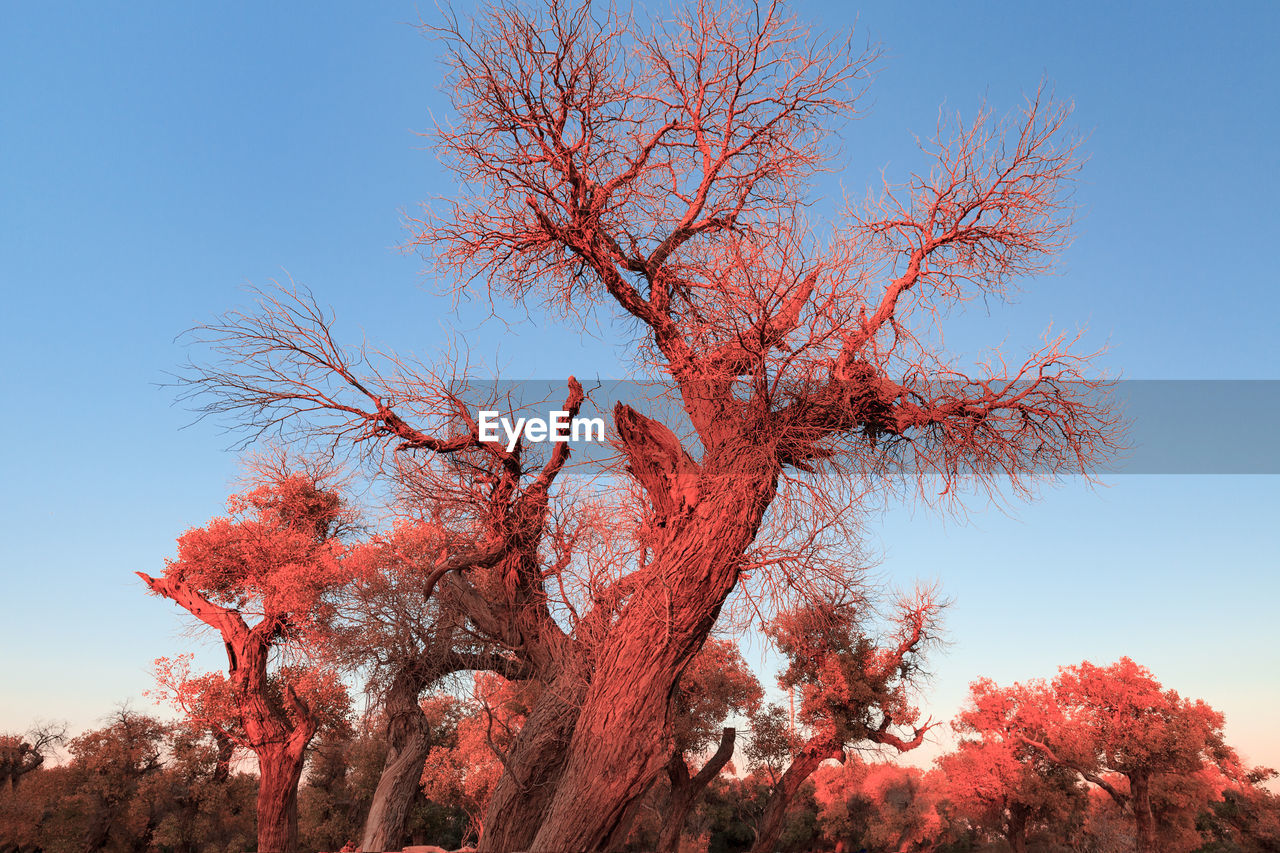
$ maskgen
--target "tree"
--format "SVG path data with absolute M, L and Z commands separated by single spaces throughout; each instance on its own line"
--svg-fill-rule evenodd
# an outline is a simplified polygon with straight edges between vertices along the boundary
M 228 673 L 189 676 L 185 660 L 160 659 L 156 664 L 161 695 L 171 698 L 188 716 L 256 754 L 260 773 L 257 807 L 259 853 L 293 853 L 298 842 L 297 793 L 307 747 L 320 727 L 342 725 L 348 704 L 345 689 L 331 672 L 303 663 L 272 663 L 272 656 L 292 644 L 296 647 L 331 605 L 325 598 L 336 588 L 350 581 L 342 540 L 353 519 L 339 495 L 314 474 L 296 473 L 277 476 L 228 500 L 229 515 L 187 532 L 178 541 L 178 557 L 168 562 L 161 578 L 138 573 L 153 593 L 170 599 L 221 635 L 228 659 Z
M 936 810 L 939 788 L 937 774 L 927 774 L 917 768 L 882 762 L 869 763 L 854 759 L 843 764 L 820 768 L 815 777 L 820 826 L 824 837 L 835 842 L 837 851 L 848 849 L 866 849 L 899 851 L 929 849 L 942 831 L 942 821 Z
M 167 728 L 159 721 L 123 707 L 115 711 L 107 727 L 85 733 L 71 741 L 68 748 L 75 760 L 74 767 L 77 781 L 75 799 L 83 820 L 82 850 L 87 853 L 104 850 L 116 836 L 126 836 L 129 848 L 146 849 L 159 823 L 158 811 L 151 807 L 142 815 L 131 814 L 139 788 L 149 778 L 159 773 L 164 766 L 163 751 Z
M 66 738 L 66 724 L 38 724 L 25 734 L 0 734 L 0 791 L 7 787 L 15 791 L 24 776 L 40 768 L 51 750 L 65 742 Z
M 237 745 L 223 734 L 188 720 L 171 726 L 165 747 L 166 765 L 163 771 L 140 788 L 136 798 L 151 805 L 162 803 L 164 814 L 154 832 L 153 845 L 177 853 L 193 853 L 213 849 L 246 849 L 253 844 L 256 780 L 245 773 L 231 773 Z
M 693 660 L 681 678 L 675 697 L 674 749 L 666 768 L 670 791 L 656 848 L 659 853 L 676 853 L 688 815 L 707 787 L 732 759 L 736 742 L 736 728 L 722 725 L 730 715 L 751 715 L 757 711 L 763 695 L 760 685 L 733 642 L 711 637 Z M 706 755 L 701 767 L 695 772 L 688 763 L 693 756 Z
M 932 722 L 917 725 L 920 716 L 910 701 L 921 674 L 924 650 L 937 636 L 939 614 L 943 605 L 930 590 L 899 601 L 895 630 L 889 641 L 878 644 L 866 634 L 862 611 L 866 603 L 819 602 L 779 614 L 767 631 L 789 662 L 778 681 L 782 687 L 801 691 L 799 719 L 812 733 L 792 750 L 789 764 L 777 777 L 758 828 L 752 853 L 771 853 L 775 848 L 790 801 L 806 780 L 829 758 L 844 763 L 847 748 L 865 743 L 887 745 L 903 753 L 920 745 Z M 896 732 L 902 726 L 914 727 L 909 740 Z
M 1208 834 L 1216 841 L 1228 841 L 1251 853 L 1280 850 L 1280 796 L 1266 788 L 1264 783 L 1276 778 L 1276 772 L 1268 768 L 1257 768 L 1226 788 L 1220 801 L 1212 803 L 1208 821 Z
M 1107 668 L 1087 662 L 1061 669 L 1052 686 L 1064 719 L 1049 744 L 1036 744 L 1047 756 L 1086 772 L 1115 773 L 1127 778 L 1129 790 L 1124 796 L 1114 786 L 1100 786 L 1123 806 L 1127 799 L 1137 825 L 1137 851 L 1145 853 L 1159 849 L 1152 807 L 1152 782 L 1158 775 L 1190 775 L 1210 763 L 1232 773 L 1239 773 L 1239 761 L 1223 740 L 1223 716 L 1201 700 L 1185 700 L 1174 691 L 1163 689 L 1150 672 L 1125 656 Z
M 68 741 L 67 761 L 28 775 L 20 788 L 0 792 L 0 849 L 44 850 L 53 853 L 127 853 L 155 849 L 186 853 L 208 850 L 247 849 L 253 845 L 253 780 L 241 774 L 220 778 L 219 749 L 206 733 L 184 724 L 166 724 L 122 705 L 98 726 Z
M 1074 773 L 1104 791 L 1116 804 L 1132 813 L 1136 828 L 1136 848 L 1139 853 L 1151 853 L 1162 848 L 1153 811 L 1153 786 L 1169 776 L 1188 777 L 1211 765 L 1237 778 L 1242 772 L 1236 755 L 1223 741 L 1223 716 L 1202 701 L 1182 698 L 1176 691 L 1164 689 L 1149 671 L 1126 657 L 1105 668 L 1088 662 L 1061 669 L 1052 683 L 1034 682 L 1003 689 L 984 679 L 971 687 L 971 705 L 963 717 L 966 726 L 1009 743 L 1024 761 L 1045 761 Z
M 325 628 L 325 646 L 332 659 L 345 669 L 366 673 L 369 693 L 381 710 L 387 747 L 386 759 L 364 825 L 360 846 L 364 850 L 391 850 L 404 846 L 410 805 L 420 789 L 423 766 L 433 745 L 432 724 L 420 701 L 425 692 L 447 676 L 466 671 L 482 669 L 495 671 L 510 679 L 531 676 L 531 667 L 467 629 L 465 615 L 426 590 L 436 572 L 439 555 L 454 545 L 441 525 L 403 520 L 390 531 L 359 544 L 348 559 L 360 567 L 337 601 L 334 622 Z
M 509 647 L 541 661 L 549 687 L 512 750 L 512 763 L 535 773 L 518 786 L 509 774 L 496 791 L 482 848 L 575 850 L 603 845 L 668 762 L 674 722 L 669 697 L 740 581 L 773 569 L 803 579 L 815 560 L 759 561 L 753 551 L 762 530 L 790 530 L 808 555 L 842 547 L 841 509 L 887 489 L 910 487 L 929 497 L 1006 484 L 1021 494 L 1044 476 L 1087 473 L 1115 447 L 1115 420 L 1096 397 L 1072 338 L 1056 337 L 1011 369 L 998 356 L 975 368 L 947 358 L 931 321 L 959 302 L 1003 297 L 1022 278 L 1047 270 L 1069 237 L 1068 186 L 1077 166 L 1064 108 L 1035 97 L 1015 120 L 945 124 L 928 150 L 932 166 L 859 211 L 825 239 L 807 226 L 803 213 L 810 179 L 830 162 L 834 125 L 855 115 L 861 79 L 874 56 L 849 51 L 847 39 L 816 40 L 768 1 L 741 8 L 701 2 L 640 33 L 612 9 L 550 0 L 541 11 L 506 5 L 486 9 L 472 29 L 453 19 L 434 30 L 445 41 L 457 122 L 437 134 L 441 154 L 460 180 L 460 196 L 435 220 L 418 224 L 414 240 L 461 283 L 575 319 L 609 307 L 631 322 L 643 341 L 638 354 L 654 375 L 668 377 L 691 430 L 687 436 L 623 403 L 613 410 L 614 432 L 626 476 L 644 493 L 643 524 L 628 569 L 590 590 L 590 607 L 571 637 L 548 615 L 534 548 L 544 532 L 548 494 L 568 450 L 540 467 L 480 435 L 474 418 L 430 371 L 366 372 L 360 357 L 334 344 L 324 315 L 304 300 L 267 305 L 259 316 L 231 315 L 205 329 L 205 339 L 229 361 L 195 371 L 195 388 L 215 394 L 206 410 L 239 415 L 258 431 L 303 421 L 329 437 L 485 464 L 508 523 L 476 574 L 509 579 L 498 604 L 526 627 Z M 473 619 L 494 607 L 473 597 Z
M 987 727 L 993 718 L 984 712 L 986 682 L 976 682 L 969 705 L 951 724 L 961 739 L 955 751 L 939 757 L 937 765 L 946 778 L 945 796 L 956 813 L 984 831 L 1004 836 L 1014 853 L 1026 853 L 1029 831 L 1038 826 L 1060 826 L 1069 814 L 1084 807 L 1083 791 L 1077 774 L 1048 760 L 1040 750 L 1027 744 L 1019 737 L 1011 737 L 1009 729 L 992 729 Z M 1031 737 L 1043 737 L 1043 733 L 1023 732 Z M 1032 722 L 1024 716 L 1021 721 L 1028 726 Z M 1005 694 L 1015 701 L 1018 694 Z
M 439 722 L 448 719 L 454 731 L 450 742 L 432 747 L 421 775 L 421 786 L 429 798 L 461 807 L 468 814 L 471 836 L 477 840 L 484 837 L 486 815 L 517 733 L 526 724 L 529 708 L 539 689 L 537 682 L 510 682 L 489 673 L 476 673 L 472 700 L 461 708 L 448 696 L 433 697 L 424 704 L 424 711 Z

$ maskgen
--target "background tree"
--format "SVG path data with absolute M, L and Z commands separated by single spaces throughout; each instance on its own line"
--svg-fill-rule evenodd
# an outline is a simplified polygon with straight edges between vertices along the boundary
M 1028 833 L 1038 826 L 1056 827 L 1058 838 L 1066 837 L 1065 822 L 1069 815 L 1086 807 L 1078 773 L 1051 762 L 1040 750 L 1024 742 L 1023 736 L 1043 741 L 1044 731 L 1035 729 L 1034 714 L 1011 711 L 1020 728 L 990 728 L 991 723 L 1011 718 L 990 713 L 990 682 L 980 681 L 973 684 L 970 703 L 951 724 L 961 739 L 954 751 L 939 757 L 937 764 L 946 779 L 945 795 L 955 817 L 964 819 L 985 832 L 1005 837 L 1014 853 L 1026 853 Z M 1040 700 L 1035 693 L 1011 691 L 1001 697 L 1008 703 Z
M 1233 780 L 1236 784 L 1227 786 L 1220 801 L 1211 804 L 1211 813 L 1202 820 L 1203 830 L 1208 837 L 1221 845 L 1233 844 L 1245 851 L 1280 851 L 1280 797 L 1265 785 L 1277 775 L 1270 768 L 1259 768 L 1247 773 L 1243 780 Z
M 813 233 L 802 215 L 811 177 L 831 161 L 827 142 L 839 121 L 853 116 L 868 55 L 849 52 L 847 39 L 816 40 L 771 2 L 738 7 L 697 3 L 642 33 L 610 9 L 550 0 L 540 11 L 505 5 L 484 10 L 472 28 L 451 19 L 436 31 L 445 42 L 457 122 L 438 133 L 440 153 L 459 178 L 460 196 L 414 237 L 460 284 L 581 318 L 605 303 L 632 322 L 643 341 L 638 354 L 656 376 L 669 377 L 692 432 L 686 436 L 624 404 L 614 409 L 614 433 L 627 475 L 644 492 L 644 542 L 613 586 L 594 590 L 592 643 L 574 651 L 542 614 L 528 632 L 567 689 L 546 690 L 513 749 L 513 762 L 538 771 L 537 784 L 497 791 L 482 846 L 491 849 L 594 849 L 609 839 L 669 760 L 673 722 L 669 696 L 745 573 L 763 570 L 749 555 L 762 527 L 816 530 L 809 545 L 841 552 L 843 505 L 904 484 L 932 496 L 1003 484 L 1023 493 L 1041 476 L 1088 472 L 1114 447 L 1114 420 L 1097 401 L 1071 338 L 1056 338 L 1012 368 L 996 356 L 976 367 L 947 358 L 933 321 L 964 300 L 1001 298 L 1019 279 L 1046 270 L 1068 239 L 1067 189 L 1077 166 L 1063 108 L 1033 99 L 1022 116 L 1002 124 L 985 112 L 969 124 L 946 124 L 927 151 L 931 165 L 827 235 Z M 231 360 L 196 374 L 197 387 L 219 394 L 209 410 L 240 413 L 257 429 L 327 412 L 327 435 L 437 453 L 485 455 L 505 469 L 507 495 L 528 487 L 541 508 L 550 481 L 479 435 L 424 374 L 357 375 L 360 359 L 343 354 L 305 304 L 213 325 L 210 338 Z M 509 598 L 539 612 L 532 553 L 507 563 Z M 520 517 L 522 543 L 539 538 L 540 510 Z
M 100 725 L 69 741 L 66 763 L 31 773 L 21 789 L 0 795 L 0 846 L 15 844 L 15 849 L 43 850 L 47 853 L 85 853 L 90 850 L 123 853 L 160 849 L 183 853 L 245 849 L 253 845 L 255 779 L 242 773 L 221 775 L 218 747 L 207 734 L 184 724 L 167 724 L 121 706 Z
M 374 536 L 357 546 L 347 559 L 357 566 L 352 584 L 344 588 L 336 604 L 333 622 L 325 628 L 325 647 L 331 660 L 346 670 L 363 673 L 367 680 L 367 691 L 380 712 L 387 748 L 385 761 L 364 822 L 360 845 L 363 850 L 397 849 L 406 843 L 407 822 L 412 802 L 419 795 L 424 764 L 434 743 L 432 721 L 425 715 L 421 700 L 426 692 L 448 676 L 476 669 L 494 670 L 510 679 L 532 675 L 531 667 L 470 630 L 464 612 L 442 599 L 435 577 L 442 554 L 458 548 L 447 528 L 437 523 L 402 520 L 389 532 Z
M 283 662 L 278 656 L 292 644 L 296 646 L 331 607 L 326 597 L 350 580 L 342 539 L 353 521 L 340 496 L 313 474 L 296 473 L 277 476 L 228 500 L 230 515 L 188 532 L 178 540 L 178 558 L 169 561 L 161 578 L 138 573 L 153 593 L 169 598 L 222 636 L 228 659 L 228 675 L 189 676 L 182 661 L 159 660 L 157 666 L 161 695 L 170 697 L 187 715 L 255 753 L 259 763 L 258 842 L 259 853 L 293 853 L 298 844 L 297 793 L 307 747 L 322 725 L 343 725 L 347 704 L 345 689 L 333 674 L 317 667 Z
M 1209 765 L 1235 776 L 1242 774 L 1238 759 L 1222 738 L 1223 717 L 1202 701 L 1185 699 L 1161 686 L 1150 672 L 1126 657 L 1105 668 L 1088 662 L 1061 669 L 1052 683 L 1034 682 L 1003 689 L 988 680 L 974 683 L 966 723 L 983 732 L 1000 732 L 1002 738 L 1036 750 L 1048 762 L 1079 774 L 1132 814 L 1136 828 L 1135 847 L 1141 853 L 1162 849 L 1153 810 L 1153 784 L 1165 776 L 1191 776 Z
M 32 727 L 28 732 L 21 734 L 0 734 L 0 791 L 7 787 L 16 791 L 22 777 L 40 768 L 51 751 L 66 741 L 66 725 L 62 723 L 43 723 Z
M 243 772 L 233 772 L 232 766 L 237 750 L 234 742 L 221 733 L 186 720 L 170 726 L 165 749 L 165 769 L 139 789 L 137 797 L 146 802 L 164 804 L 163 816 L 155 830 L 153 842 L 156 846 L 179 853 L 194 853 L 214 849 L 240 849 L 252 844 L 255 836 L 255 813 L 256 779 Z
M 757 678 L 743 659 L 735 643 L 711 637 L 704 645 L 681 677 L 675 696 L 674 749 L 667 766 L 670 796 L 657 846 L 658 853 L 676 853 L 688 814 L 711 781 L 716 778 L 733 757 L 736 741 L 736 729 L 723 725 L 731 715 L 748 716 L 757 711 L 764 695 Z M 695 772 L 689 763 L 694 756 L 703 756 L 702 766 Z
M 865 603 L 816 603 L 782 613 L 769 626 L 768 632 L 789 663 L 778 682 L 783 688 L 800 690 L 799 720 L 810 731 L 774 785 L 759 826 L 752 853 L 768 853 L 775 848 L 788 805 L 805 780 L 828 758 L 844 763 L 847 748 L 865 743 L 887 745 L 902 753 L 919 746 L 932 723 L 917 725 L 920 716 L 911 703 L 912 693 L 919 686 L 924 652 L 937 635 L 939 614 L 943 605 L 930 590 L 900 601 L 894 632 L 889 641 L 878 644 L 866 634 Z M 915 727 L 907 740 L 897 733 L 903 725 Z
M 820 768 L 814 776 L 819 825 L 824 839 L 834 843 L 837 851 L 866 849 L 871 850 L 902 851 L 933 849 L 943 831 L 943 822 L 937 811 L 941 781 L 936 774 L 885 762 L 864 762 L 855 758 L 840 765 L 830 765 Z
M 79 735 L 67 747 L 75 759 L 73 766 L 76 782 L 72 808 L 79 812 L 83 821 L 82 851 L 88 853 L 110 849 L 147 849 L 160 821 L 159 802 L 143 802 L 137 797 L 140 786 L 162 770 L 166 726 L 153 718 L 139 714 L 122 707 L 114 713 L 106 727 Z
M 1053 733 L 1049 743 L 1035 745 L 1053 760 L 1099 772 L 1121 774 L 1128 782 L 1127 799 L 1137 825 L 1137 849 L 1142 853 L 1159 849 L 1152 804 L 1152 786 L 1157 777 L 1176 774 L 1188 776 L 1211 764 L 1236 775 L 1240 772 L 1239 759 L 1223 740 L 1223 716 L 1202 701 L 1183 699 L 1174 691 L 1164 689 L 1149 671 L 1125 657 L 1106 668 L 1088 662 L 1061 669 L 1052 686 L 1062 715 L 1061 725 Z M 1122 804 L 1126 795 L 1117 797 L 1118 788 L 1102 787 Z
M 451 720 L 454 730 L 452 742 L 432 747 L 421 776 L 422 787 L 428 798 L 457 805 L 467 813 L 470 823 L 470 838 L 477 840 L 484 837 L 486 815 L 517 733 L 526 724 L 530 707 L 542 687 L 536 682 L 510 682 L 489 673 L 476 673 L 472 700 L 460 707 L 447 696 L 434 697 L 425 703 L 424 710 L 438 720 Z
M 763 694 L 760 684 L 733 641 L 714 637 L 709 639 L 682 676 L 673 699 L 675 706 L 675 747 L 667 766 L 665 786 L 660 778 L 648 795 L 634 803 L 632 820 L 626 821 L 615 835 L 614 849 L 646 849 L 672 853 L 680 849 L 682 835 L 689 817 L 706 789 L 732 761 L 737 741 L 737 728 L 725 724 L 734 716 L 744 718 L 757 713 Z

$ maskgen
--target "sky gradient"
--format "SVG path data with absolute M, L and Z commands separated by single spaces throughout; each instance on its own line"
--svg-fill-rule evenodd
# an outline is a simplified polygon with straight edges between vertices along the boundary
M 430 357 L 452 338 L 509 378 L 624 377 L 627 332 L 606 315 L 589 337 L 507 309 L 508 324 L 489 320 L 486 302 L 463 304 L 455 315 L 416 255 L 402 251 L 404 213 L 452 188 L 424 137 L 415 134 L 448 117 L 436 45 L 411 26 L 420 11 L 408 2 L 281 4 L 50 3 L 6 5 L 0 30 L 0 282 L 3 288 L 0 583 L 7 617 L 0 622 L 0 730 L 23 729 L 36 719 L 67 719 L 80 730 L 126 698 L 145 709 L 151 660 L 189 647 L 176 607 L 146 596 L 133 571 L 160 572 L 178 534 L 220 512 L 238 467 L 230 436 L 178 406 L 160 383 L 190 355 L 174 336 L 222 311 L 248 305 L 244 287 L 292 276 L 337 311 L 340 333 Z M 1110 374 L 1143 379 L 1280 379 L 1276 326 L 1280 297 L 1270 255 L 1277 242 L 1280 5 L 1247 2 L 1222 6 L 1085 4 L 1028 11 L 1014 5 L 862 3 L 855 36 L 884 46 L 864 118 L 842 131 L 843 160 L 823 192 L 860 197 L 882 174 L 898 180 L 922 164 L 912 135 L 929 136 L 941 106 L 971 115 L 982 100 L 1003 113 L 1043 82 L 1072 102 L 1088 159 L 1077 192 L 1081 226 L 1058 275 L 1030 282 L 1016 304 L 981 306 L 948 324 L 955 346 L 1021 352 L 1047 328 L 1086 328 Z M 1280 766 L 1272 713 L 1280 702 L 1280 644 L 1277 629 L 1280 480 L 1257 476 L 1115 476 L 1094 489 L 1073 481 L 1003 511 L 979 506 L 961 520 L 918 507 L 896 507 L 870 530 L 884 576 L 897 584 L 935 578 L 954 602 L 926 710 L 950 718 L 972 678 L 1052 677 L 1058 666 L 1130 655 L 1166 684 L 1226 712 L 1228 740 L 1254 761 Z M 843 3 L 796 2 L 798 16 L 834 30 L 854 21 Z M 1229 415 L 1207 442 L 1236 442 Z

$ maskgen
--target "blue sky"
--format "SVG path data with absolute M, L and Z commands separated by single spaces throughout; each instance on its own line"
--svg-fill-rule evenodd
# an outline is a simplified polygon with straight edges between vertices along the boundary
M 3 287 L 0 576 L 6 616 L 0 623 L 0 730 L 23 728 L 36 718 L 67 718 L 78 729 L 148 687 L 150 660 L 187 647 L 175 609 L 144 594 L 132 571 L 159 571 L 178 534 L 218 512 L 237 468 L 230 437 L 192 419 L 158 383 L 188 355 L 173 338 L 184 329 L 247 301 L 243 287 L 290 275 L 337 309 L 341 330 L 407 351 L 434 352 L 452 328 L 478 357 L 529 377 L 620 376 L 619 327 L 606 318 L 595 336 L 580 337 L 541 319 L 484 323 L 487 305 L 466 305 L 454 316 L 415 256 L 402 252 L 401 213 L 451 188 L 421 131 L 447 115 L 436 48 L 409 24 L 419 13 L 409 2 L 278 4 L 48 3 L 6 5 L 0 39 L 0 278 Z M 1073 102 L 1089 159 L 1077 192 L 1082 224 L 1057 276 L 1029 283 L 1019 302 L 955 319 L 956 341 L 1019 351 L 1048 326 L 1089 328 L 1088 341 L 1110 347 L 1102 366 L 1130 378 L 1280 378 L 1276 334 L 1277 157 L 1280 6 L 1262 3 L 1041 6 L 883 3 L 861 5 L 857 31 L 886 49 L 864 119 L 846 129 L 839 184 L 856 197 L 882 172 L 898 178 L 920 164 L 911 134 L 929 135 L 940 106 L 971 113 L 982 99 L 1004 112 L 1044 80 Z M 1131 655 L 1171 686 L 1226 711 L 1230 739 L 1253 759 L 1280 766 L 1271 713 L 1279 702 L 1277 478 L 1240 476 L 1115 476 L 1095 490 L 1073 482 L 1005 513 L 977 506 L 967 519 L 943 519 L 926 509 L 896 508 L 872 529 L 891 579 L 937 578 L 955 602 L 928 709 L 948 717 L 978 674 L 1005 680 L 1052 675 L 1059 665 Z M 843 3 L 800 2 L 797 14 L 829 28 L 848 26 L 854 15 Z M 1236 441 L 1228 421 L 1208 441 Z

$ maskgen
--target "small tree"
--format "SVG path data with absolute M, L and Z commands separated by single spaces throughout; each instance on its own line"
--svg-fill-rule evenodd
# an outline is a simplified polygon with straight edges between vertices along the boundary
M 186 533 L 178 541 L 178 553 L 158 579 L 138 572 L 153 593 L 170 599 L 220 634 L 228 659 L 227 674 L 188 675 L 185 659 L 156 661 L 160 691 L 191 717 L 256 754 L 260 773 L 257 816 L 259 853 L 294 853 L 298 842 L 297 793 L 307 746 L 321 726 L 341 724 L 348 704 L 345 689 L 331 672 L 301 663 L 289 663 L 283 655 L 298 649 L 308 632 L 331 606 L 326 597 L 350 580 L 342 537 L 353 521 L 340 496 L 313 474 L 283 474 L 228 500 L 230 514 Z
M 68 748 L 72 756 L 75 783 L 74 808 L 79 811 L 83 821 L 82 849 L 88 853 L 104 850 L 114 840 L 124 848 L 147 849 L 160 820 L 156 802 L 139 802 L 139 790 L 147 780 L 159 774 L 164 767 L 164 752 L 168 728 L 157 720 L 122 707 L 114 713 L 105 727 L 84 733 L 71 741 Z M 137 805 L 143 805 L 142 814 L 135 812 Z
M 0 791 L 7 787 L 15 791 L 24 776 L 40 768 L 51 751 L 66 741 L 66 724 L 38 724 L 24 734 L 0 734 Z
M 170 805 L 152 841 L 157 847 L 179 853 L 198 853 L 211 849 L 246 849 L 253 844 L 256 780 L 242 772 L 231 773 L 237 745 L 222 733 L 189 719 L 171 726 L 166 748 L 167 760 L 164 774 L 148 781 L 139 794 L 139 799 L 152 803 L 166 799 Z
M 780 686 L 801 691 L 799 718 L 811 733 L 794 751 L 789 764 L 776 780 L 757 832 L 753 853 L 770 853 L 775 849 L 788 805 L 806 779 L 827 759 L 845 760 L 847 748 L 865 743 L 887 745 L 902 753 L 919 746 L 932 723 L 917 724 L 920 716 L 910 701 L 922 673 L 923 654 L 936 636 L 941 604 L 930 590 L 901 601 L 892 640 L 879 645 L 867 635 L 860 606 L 820 602 L 780 614 L 771 624 L 768 631 L 789 662 L 779 679 Z M 909 738 L 898 735 L 901 726 L 914 727 Z
M 748 716 L 756 713 L 763 695 L 759 682 L 742 657 L 735 642 L 710 638 L 682 676 L 675 697 L 675 748 L 667 766 L 670 793 L 656 847 L 659 853 L 676 853 L 687 818 L 707 787 L 732 759 L 736 742 L 736 729 L 723 725 L 730 715 Z M 704 756 L 701 767 L 693 771 L 689 761 L 696 756 Z
M 468 815 L 470 836 L 476 841 L 484 836 L 484 820 L 517 733 L 526 722 L 531 700 L 535 700 L 539 687 L 535 682 L 509 682 L 490 673 L 478 673 L 475 678 L 472 700 L 460 707 L 448 696 L 431 697 L 424 704 L 424 712 L 439 725 L 447 720 L 454 730 L 450 742 L 432 747 L 421 775 L 422 788 L 430 799 L 459 806 Z
M 936 773 L 926 773 L 916 768 L 881 762 L 870 763 L 855 759 L 840 765 L 830 765 L 819 769 L 814 776 L 819 821 L 823 837 L 836 843 L 836 849 L 866 849 L 898 851 L 928 849 L 943 831 L 942 821 L 937 811 L 940 781 Z

